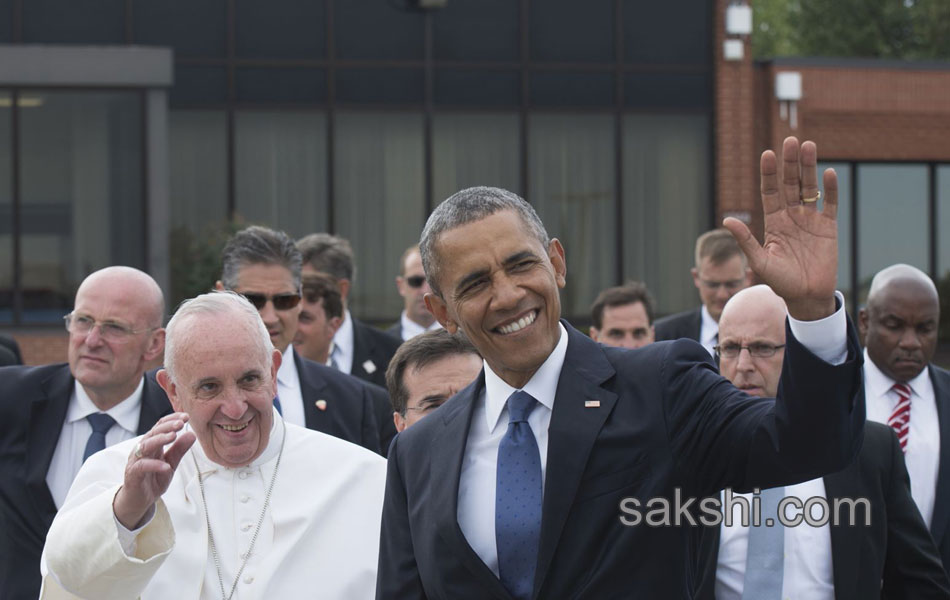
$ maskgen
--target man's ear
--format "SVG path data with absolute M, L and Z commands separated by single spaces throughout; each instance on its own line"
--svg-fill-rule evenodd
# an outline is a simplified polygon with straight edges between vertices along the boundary
M 166 332 L 164 328 L 158 328 L 152 332 L 148 345 L 143 356 L 146 362 L 150 362 L 157 357 L 163 352 L 164 348 Z
M 698 270 L 694 266 L 690 271 L 695 286 L 698 290 L 701 286 L 701 283 Z
M 867 308 L 866 307 L 859 309 L 858 316 L 858 331 L 860 340 L 863 346 L 865 343 L 869 322 L 869 316 Z
M 400 296 L 405 297 L 406 295 L 405 283 L 405 279 L 401 276 L 397 276 L 395 279 L 397 290 Z
M 592 326 L 591 326 L 589 330 L 591 339 L 595 340 L 593 341 L 598 341 L 599 335 L 599 331 L 596 327 Z
M 566 284 L 566 261 L 564 248 L 557 238 L 552 238 L 547 249 L 549 258 L 554 269 L 556 282 L 559 288 L 564 288 Z
M 156 379 L 161 388 L 164 390 L 175 412 L 183 412 L 183 408 L 177 394 L 177 387 L 167 371 L 163 368 L 158 371 L 156 375 Z
M 405 418 L 397 412 L 393 412 L 393 418 L 394 422 L 397 433 L 404 431 L 408 425 Z
M 346 279 L 338 279 L 337 282 L 342 298 L 344 306 L 347 306 L 348 293 L 350 289 L 351 284 L 350 280 Z
M 223 291 L 226 289 L 225 288 L 221 280 L 217 280 L 214 286 L 214 289 L 218 291 Z
M 424 299 L 427 309 L 434 315 L 436 319 L 449 333 L 454 334 L 458 331 L 458 325 L 449 317 L 447 306 L 444 299 L 432 292 L 425 294 Z

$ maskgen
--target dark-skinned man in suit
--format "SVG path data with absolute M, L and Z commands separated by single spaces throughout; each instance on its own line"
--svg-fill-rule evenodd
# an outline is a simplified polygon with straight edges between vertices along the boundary
M 450 333 L 462 330 L 487 362 L 479 378 L 426 418 L 397 436 L 390 450 L 376 598 L 689 598 L 696 582 L 696 533 L 689 527 L 623 526 L 621 501 L 704 497 L 730 486 L 739 490 L 775 486 L 810 479 L 847 466 L 861 446 L 864 421 L 858 345 L 835 287 L 837 264 L 837 182 L 833 170 L 824 172 L 825 206 L 819 212 L 815 144 L 785 140 L 782 169 L 771 150 L 761 156 L 762 192 L 766 227 L 764 248 L 735 218 L 725 222 L 741 243 L 755 272 L 787 301 L 792 332 L 778 398 L 773 403 L 752 399 L 719 376 L 706 350 L 688 339 L 627 351 L 601 346 L 560 320 L 559 289 L 566 284 L 566 254 L 558 239 L 550 239 L 535 211 L 517 195 L 494 188 L 470 188 L 447 199 L 429 217 L 419 245 L 432 293 L 426 297 L 429 308 Z

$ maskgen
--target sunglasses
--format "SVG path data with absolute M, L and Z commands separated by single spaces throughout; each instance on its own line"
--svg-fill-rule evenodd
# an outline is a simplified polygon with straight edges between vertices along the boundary
M 406 283 L 412 288 L 420 288 L 426 282 L 425 276 L 420 275 L 416 275 L 405 278 Z
M 294 294 L 279 294 L 271 296 L 255 293 L 241 293 L 255 308 L 259 310 L 263 309 L 269 300 L 272 301 L 274 308 L 280 311 L 289 310 L 297 306 L 301 299 L 300 295 Z

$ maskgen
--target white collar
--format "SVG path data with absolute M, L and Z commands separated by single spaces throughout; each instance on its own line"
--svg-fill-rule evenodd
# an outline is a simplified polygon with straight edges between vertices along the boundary
M 83 419 L 92 414 L 104 412 L 110 416 L 126 431 L 136 434 L 138 428 L 142 395 L 144 387 L 144 375 L 140 380 L 138 385 L 132 394 L 108 410 L 103 412 L 96 406 L 78 380 L 74 381 L 74 402 L 69 403 L 66 418 L 66 423 L 72 423 Z
M 884 374 L 870 358 L 867 349 L 864 349 L 864 356 L 865 386 L 866 395 L 873 397 L 881 397 L 886 395 L 897 381 Z M 922 393 L 930 385 L 929 378 L 929 364 L 913 379 L 906 383 L 911 389 L 912 393 L 922 397 Z
M 343 315 L 343 321 L 334 336 L 333 341 L 335 345 L 344 356 L 348 356 L 352 354 L 354 346 L 354 335 L 353 320 L 347 308 Z
M 282 360 L 277 373 L 277 377 L 279 384 L 291 389 L 299 389 L 299 376 L 296 367 L 294 357 L 293 345 L 289 344 L 286 351 L 282 355 Z
M 267 447 L 251 464 L 240 468 L 257 468 L 277 458 L 280 450 L 285 425 L 281 416 L 276 408 L 272 408 L 273 414 L 273 421 Z M 226 467 L 211 460 L 205 453 L 200 441 L 196 440 L 191 449 L 200 467 L 201 473 L 204 475 L 215 472 L 220 469 L 228 470 L 232 467 Z M 186 423 L 185 430 L 193 431 L 190 423 Z
M 424 327 L 409 318 L 406 311 L 403 310 L 400 318 L 401 324 L 401 335 L 403 340 L 407 340 L 423 333 L 441 328 L 440 324 L 436 319 L 429 327 Z
M 564 325 L 558 322 L 560 337 L 555 347 L 544 362 L 522 389 L 551 411 L 553 407 L 559 378 L 565 360 L 568 341 L 568 335 Z M 483 360 L 485 375 L 486 397 L 486 415 L 489 431 L 493 431 L 497 425 L 507 401 L 510 395 L 517 390 L 508 384 L 492 371 L 487 362 Z

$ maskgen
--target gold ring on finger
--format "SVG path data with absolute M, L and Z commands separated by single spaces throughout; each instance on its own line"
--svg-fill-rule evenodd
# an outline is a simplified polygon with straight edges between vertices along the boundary
M 821 191 L 819 190 L 814 197 L 802 197 L 801 199 L 803 203 L 814 203 L 818 201 L 821 197 Z

